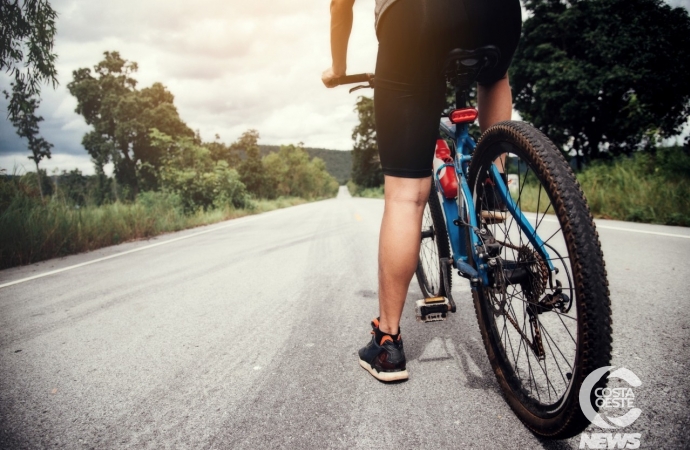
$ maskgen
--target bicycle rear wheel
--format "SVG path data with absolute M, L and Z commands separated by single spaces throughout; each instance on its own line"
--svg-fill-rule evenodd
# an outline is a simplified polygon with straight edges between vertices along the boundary
M 472 158 L 468 177 L 476 207 L 480 238 L 485 244 L 481 251 L 494 257 L 489 263 L 489 286 L 473 289 L 475 309 L 484 344 L 499 384 L 510 406 L 521 420 L 536 434 L 553 438 L 566 438 L 580 433 L 589 423 L 579 406 L 579 391 L 584 380 L 593 370 L 608 365 L 611 357 L 611 312 L 606 272 L 597 232 L 582 191 L 565 159 L 549 139 L 531 126 L 518 122 L 502 122 L 492 127 L 483 134 Z M 492 167 L 495 161 L 513 182 L 508 184 L 511 197 L 542 241 L 548 259 L 536 247 L 542 245 L 530 235 L 529 227 L 520 224 L 520 218 L 501 207 L 502 199 L 498 198 Z M 499 164 L 500 156 L 505 154 L 509 156 Z M 605 376 L 596 387 L 604 387 Z
M 446 271 L 449 287 L 451 283 L 449 266 L 440 264 L 440 258 L 449 258 L 450 250 L 446 227 L 437 189 L 432 179 L 432 185 L 424 212 L 422 223 L 420 253 L 416 273 L 416 277 L 423 295 L 427 298 L 442 296 L 447 296 L 443 282 L 443 275 L 442 271 Z

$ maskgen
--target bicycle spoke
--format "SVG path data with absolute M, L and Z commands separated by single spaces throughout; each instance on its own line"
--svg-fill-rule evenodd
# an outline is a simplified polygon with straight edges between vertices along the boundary
M 610 315 L 610 301 L 605 293 L 606 273 L 598 246 L 587 246 L 582 243 L 598 241 L 585 201 L 577 190 L 577 181 L 555 146 L 542 134 L 523 123 L 507 122 L 496 125 L 485 132 L 470 162 L 468 178 L 476 211 L 481 261 L 471 261 L 488 279 L 489 285 L 477 289 L 477 314 L 494 371 L 508 398 L 522 405 L 514 410 L 530 428 L 541 435 L 568 437 L 580 433 L 589 422 L 578 418 L 577 397 L 583 378 L 573 376 L 610 363 L 610 329 L 601 325 L 599 314 Z M 502 208 L 503 192 L 490 185 L 497 170 L 513 183 L 506 184 L 507 202 L 517 208 Z M 577 314 L 583 306 L 593 313 L 584 318 Z M 595 344 L 597 348 L 585 359 L 583 350 Z M 559 210 L 556 205 L 570 205 Z
M 568 363 L 568 358 L 564 355 L 558 346 L 557 342 L 551 336 L 546 327 L 542 327 L 545 333 L 553 343 L 560 354 L 562 356 L 565 363 L 568 364 L 569 368 L 572 372 L 573 369 L 569 362 Z M 554 359 L 557 363 L 557 360 L 554 356 Z M 548 338 L 547 340 L 546 339 L 548 345 Z M 554 354 L 553 351 L 550 353 Z
M 563 362 L 567 367 L 571 366 L 554 335 L 539 316 L 531 326 L 527 311 L 528 306 L 540 308 L 539 302 L 528 300 L 519 285 L 507 285 L 502 289 L 498 289 L 493 308 L 499 308 L 503 318 L 503 322 L 497 331 L 499 340 L 502 344 L 507 356 L 512 359 L 516 376 L 525 380 L 527 389 L 539 400 L 546 399 L 550 401 L 560 396 L 558 388 L 562 382 L 567 385 L 563 370 Z M 512 279 L 521 265 L 533 265 L 545 260 L 537 256 L 533 258 L 523 259 L 518 258 L 517 248 L 533 248 L 527 236 L 519 224 L 515 215 L 510 214 L 506 221 L 488 222 L 484 225 L 494 238 L 505 243 L 502 247 L 501 254 L 504 261 L 513 261 L 510 269 L 503 269 L 505 279 Z M 518 174 L 518 191 L 514 201 L 520 210 L 524 210 L 523 198 L 536 179 L 536 206 L 532 229 L 537 234 L 545 222 L 545 218 L 553 209 L 553 204 L 529 167 L 527 171 Z M 551 248 L 553 252 L 548 259 L 554 264 L 563 266 L 566 277 L 570 281 L 569 255 L 561 256 L 549 243 L 558 236 L 562 236 L 562 230 L 559 226 L 544 242 L 545 247 Z M 568 319 L 575 327 L 577 318 L 552 308 L 549 313 L 556 316 L 560 327 L 564 328 L 570 344 L 575 344 L 572 333 L 566 323 Z M 528 331 L 528 325 L 530 330 L 536 326 L 542 335 L 541 340 L 546 342 L 545 353 L 543 359 L 538 358 L 532 347 L 538 345 L 533 331 Z M 477 198 L 478 210 L 489 209 L 490 202 L 487 194 Z M 558 387 L 549 377 L 559 374 Z M 522 314 L 518 315 L 515 301 L 522 305 Z M 567 282 L 563 289 L 570 293 L 573 287 Z M 556 293 L 555 288 L 544 286 L 546 292 Z M 505 165 L 498 165 L 504 170 L 500 171 L 505 174 Z M 514 346 L 514 339 L 518 339 L 518 346 Z

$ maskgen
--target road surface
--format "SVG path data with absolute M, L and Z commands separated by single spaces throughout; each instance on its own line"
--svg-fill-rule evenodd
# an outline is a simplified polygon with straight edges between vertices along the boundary
M 89 448 L 350 449 L 579 448 L 580 438 L 557 442 L 537 439 L 515 417 L 501 396 L 483 347 L 466 283 L 456 276 L 454 290 L 459 312 L 442 324 L 417 324 L 411 304 L 422 295 L 413 278 L 402 323 L 411 380 L 395 385 L 383 385 L 358 366 L 356 352 L 369 338 L 369 322 L 377 313 L 376 248 L 383 201 L 351 198 L 343 191 L 338 198 L 277 211 L 0 272 L 0 434 L 0 448 Z M 643 381 L 634 398 L 643 415 L 624 432 L 641 434 L 641 448 L 687 448 L 690 436 L 689 342 L 690 229 L 598 220 L 611 285 L 614 331 L 614 365 L 629 368 Z

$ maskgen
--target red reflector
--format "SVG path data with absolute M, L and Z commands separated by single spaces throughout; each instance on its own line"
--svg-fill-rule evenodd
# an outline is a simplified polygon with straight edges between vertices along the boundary
M 452 111 L 449 116 L 449 120 L 454 124 L 465 123 L 470 123 L 475 121 L 478 115 L 478 111 L 473 108 L 466 108 L 462 109 L 457 109 Z

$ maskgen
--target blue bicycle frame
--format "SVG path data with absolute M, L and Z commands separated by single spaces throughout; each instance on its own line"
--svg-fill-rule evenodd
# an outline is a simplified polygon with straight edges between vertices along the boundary
M 477 143 L 470 137 L 468 124 L 456 124 L 446 123 L 442 120 L 440 124 L 440 133 L 442 138 L 455 143 L 455 155 L 454 164 L 447 164 L 439 168 L 436 172 L 434 178 L 438 192 L 442 192 L 439 179 L 440 170 L 446 166 L 452 166 L 457 175 L 459 192 L 455 199 L 451 199 L 441 196 L 444 215 L 452 252 L 452 265 L 459 271 L 459 275 L 469 279 L 473 285 L 481 284 L 488 287 L 489 280 L 486 262 L 478 250 L 482 245 L 472 193 L 467 181 L 469 164 Z M 492 168 L 492 174 L 499 195 L 505 203 L 510 213 L 532 245 L 547 264 L 551 272 L 555 269 L 544 243 L 512 198 L 508 188 L 495 165 Z M 468 246 L 466 241 L 468 236 L 471 242 L 469 246 L 476 268 L 469 264 Z M 465 233 L 460 227 L 470 227 L 471 233 Z
M 440 172 L 444 167 L 453 168 L 459 181 L 456 199 L 451 199 L 441 196 L 444 215 L 452 252 L 452 259 L 449 263 L 458 270 L 460 276 L 470 279 L 472 285 L 476 286 L 480 283 L 487 287 L 489 283 L 488 269 L 484 251 L 480 255 L 479 250 L 483 245 L 471 190 L 467 182 L 469 165 L 476 144 L 469 133 L 469 125 L 465 123 L 456 124 L 446 123 L 442 120 L 440 124 L 440 134 L 442 138 L 455 144 L 455 154 L 454 163 L 441 166 L 436 172 L 434 178 L 438 192 L 442 192 L 439 179 Z M 492 165 L 492 176 L 499 195 L 517 224 L 534 248 L 546 263 L 550 271 L 554 272 L 554 266 L 544 243 L 512 198 L 508 188 L 495 165 Z M 480 64 L 469 70 L 473 75 L 469 77 L 464 72 L 456 77 L 455 102 L 457 108 L 465 107 L 465 90 L 458 88 L 463 84 L 457 80 L 464 80 L 468 86 L 473 81 L 484 66 Z M 474 63 L 483 58 L 485 65 L 492 58 L 497 59 L 497 49 L 490 47 L 483 47 L 481 52 L 460 50 L 456 57 L 463 55 L 474 58 Z M 368 87 L 373 87 L 374 74 L 359 74 L 340 78 L 339 84 L 362 82 L 369 83 L 352 88 L 349 92 Z M 474 268 L 470 263 L 468 247 L 472 253 L 472 259 L 475 263 Z M 472 232 L 466 233 L 460 227 L 469 227 Z M 466 242 L 468 235 L 471 243 Z

